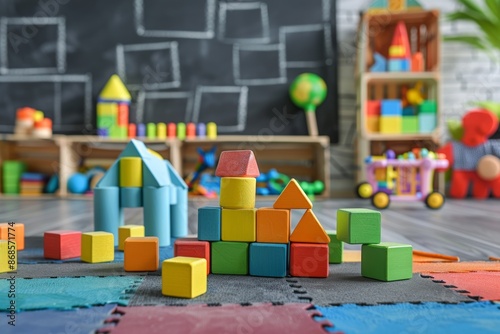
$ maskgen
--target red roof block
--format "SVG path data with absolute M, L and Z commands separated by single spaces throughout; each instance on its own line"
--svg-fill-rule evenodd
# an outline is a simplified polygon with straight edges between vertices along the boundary
M 405 57 L 403 58 L 411 58 L 411 52 L 407 29 L 405 24 L 403 21 L 399 21 L 397 25 L 393 36 L 392 45 L 394 45 L 403 46 L 405 51 Z
M 259 170 L 253 151 L 249 150 L 236 150 L 234 151 L 223 151 L 220 156 L 219 159 L 215 174 L 220 177 L 258 177 L 260 174 Z

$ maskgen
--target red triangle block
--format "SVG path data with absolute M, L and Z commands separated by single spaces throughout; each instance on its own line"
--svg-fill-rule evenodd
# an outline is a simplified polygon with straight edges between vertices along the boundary
M 253 151 L 249 150 L 236 150 L 234 151 L 223 151 L 220 156 L 219 159 L 215 174 L 220 177 L 258 177 L 260 174 L 259 170 Z
M 291 235 L 290 241 L 294 242 L 307 243 L 318 243 L 322 244 L 329 243 L 330 239 L 328 235 L 313 212 L 312 210 L 307 210 L 300 220 L 298 224 Z
M 285 188 L 276 200 L 272 208 L 279 209 L 312 209 L 312 203 L 302 189 L 295 179 L 291 179 Z
M 408 36 L 408 34 L 405 23 L 403 21 L 399 21 L 396 27 L 393 37 L 391 46 L 392 45 L 402 46 L 405 50 L 405 54 L 404 58 L 411 58 L 411 50 L 409 41 Z

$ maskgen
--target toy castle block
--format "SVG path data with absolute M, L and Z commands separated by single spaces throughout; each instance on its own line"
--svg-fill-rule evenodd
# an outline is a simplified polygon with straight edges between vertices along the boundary
M 285 244 L 289 243 L 290 233 L 290 211 L 285 209 L 259 208 L 256 213 L 257 231 L 257 242 L 270 243 L 280 243 Z
M 77 258 L 81 256 L 81 246 L 82 234 L 80 231 L 64 230 L 60 230 L 58 231 L 48 231 L 44 233 L 44 258 L 48 259 L 65 260 L 63 259 Z
M 162 268 L 162 294 L 168 296 L 184 298 L 194 298 L 207 292 L 207 282 L 206 259 L 186 257 L 175 257 L 170 259 L 163 261 Z
M 221 177 L 220 194 L 220 206 L 224 208 L 235 209 L 250 209 L 255 207 L 256 183 L 256 179 L 252 177 Z
M 174 256 L 180 256 L 198 258 L 202 258 L 206 259 L 207 263 L 207 276 L 210 272 L 210 243 L 206 241 L 199 241 L 195 239 L 187 238 L 177 239 L 174 244 Z
M 124 271 L 157 271 L 159 264 L 159 254 L 158 237 L 130 237 L 125 240 L 124 251 Z
M 221 241 L 221 207 L 203 207 L 198 209 L 198 239 L 205 241 Z
M 99 134 L 116 138 L 127 138 L 129 119 L 129 108 L 131 100 L 131 95 L 117 74 L 111 76 L 98 97 L 97 110 L 97 126 Z
M 15 223 L 0 223 L 0 240 L 9 240 L 9 234 L 15 238 L 17 249 L 19 251 L 24 250 L 25 246 L 25 228 L 23 223 L 13 222 Z
M 344 243 L 341 241 L 337 239 L 337 232 L 332 230 L 327 230 L 329 231 L 326 231 L 330 239 L 330 241 L 328 245 L 329 249 L 329 263 L 332 264 L 338 264 L 343 263 L 343 259 Z
M 329 237 L 319 222 L 317 218 L 312 211 L 313 210 L 308 209 L 301 218 L 296 227 L 292 233 L 290 237 L 290 241 L 294 242 L 305 243 L 310 243 L 327 244 L 331 241 Z
M 260 174 L 259 170 L 254 154 L 251 150 L 237 150 L 233 151 L 225 151 L 221 153 L 219 160 L 215 173 L 216 176 L 223 177 L 258 177 Z
M 249 249 L 249 273 L 254 276 L 271 277 L 285 277 L 287 272 L 288 246 L 287 244 L 259 243 L 251 243 Z
M 412 278 L 412 246 L 403 244 L 384 242 L 385 243 L 365 245 L 362 246 L 362 253 L 361 270 L 362 276 L 383 281 L 390 281 L 403 280 Z
M 125 225 L 119 227 L 118 234 L 119 241 L 118 246 L 118 250 L 119 250 L 123 251 L 125 246 L 125 240 L 130 237 L 144 237 L 145 235 L 145 230 L 143 225 Z
M 329 274 L 329 249 L 327 244 L 292 243 L 291 242 L 290 259 L 290 275 L 297 277 L 309 277 L 326 278 Z
M 17 269 L 17 251 L 16 242 L 12 240 L 11 241 L 7 240 L 0 240 L 0 273 L 4 273 L 18 270 Z
M 256 241 L 256 209 L 230 209 L 222 208 L 221 225 L 221 237 L 222 241 L 252 242 Z
M 337 212 L 337 236 L 338 240 L 351 244 L 375 244 L 380 243 L 381 237 L 381 216 L 380 212 L 368 209 L 339 209 Z
M 168 161 L 160 159 L 156 153 L 146 148 L 143 142 L 132 139 L 127 145 L 113 165 L 109 169 L 94 189 L 94 229 L 113 233 L 116 246 L 119 241 L 118 228 L 124 224 L 123 207 L 135 207 L 139 205 L 143 207 L 145 235 L 159 237 L 159 247 L 170 245 L 170 237 L 182 237 L 187 235 L 187 186 L 183 180 Z M 136 198 L 142 193 L 142 199 Z M 122 199 L 126 195 L 127 199 Z
M 96 232 L 91 232 L 83 233 L 81 241 L 81 260 L 84 262 L 91 263 L 110 262 L 114 260 L 114 237 L 112 233 L 98 231 Z

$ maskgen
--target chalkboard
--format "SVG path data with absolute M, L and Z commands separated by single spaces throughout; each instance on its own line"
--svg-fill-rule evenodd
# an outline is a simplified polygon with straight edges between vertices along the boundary
M 118 73 L 133 95 L 130 118 L 131 122 L 216 122 L 220 134 L 287 135 L 307 135 L 306 116 L 289 101 L 288 86 L 302 72 L 316 73 L 326 81 L 328 88 L 327 100 L 316 110 L 320 134 L 329 135 L 333 143 L 338 140 L 337 58 L 336 46 L 335 0 L 285 0 L 239 1 L 191 0 L 0 0 L 0 133 L 13 132 L 16 108 L 28 106 L 44 111 L 46 116 L 53 119 L 55 133 L 78 134 L 95 132 L 95 107 L 98 94 L 112 74 Z

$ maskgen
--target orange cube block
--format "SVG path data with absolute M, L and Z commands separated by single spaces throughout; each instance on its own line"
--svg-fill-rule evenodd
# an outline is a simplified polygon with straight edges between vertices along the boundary
M 210 243 L 207 241 L 199 241 L 195 238 L 182 238 L 176 240 L 174 244 L 174 257 L 179 257 L 177 256 L 186 257 L 202 258 L 206 259 L 207 265 L 207 274 L 211 273 L 210 272 Z
M 309 277 L 326 278 L 329 274 L 329 251 L 328 244 L 292 243 L 290 253 L 290 275 L 297 277 Z
M 257 225 L 257 236 L 256 238 L 257 242 L 268 243 L 288 243 L 290 235 L 290 211 L 285 209 L 259 208 L 256 213 Z
M 25 249 L 25 231 L 24 224 L 15 222 L 13 223 L 0 223 L 0 240 L 9 240 L 9 232 L 10 234 L 10 239 L 14 238 L 17 246 L 17 251 Z
M 125 240 L 124 253 L 124 271 L 154 271 L 158 270 L 159 264 L 159 243 L 157 237 L 130 237 Z
M 366 119 L 366 128 L 368 132 L 377 133 L 380 131 L 380 117 L 378 116 L 367 116 Z

